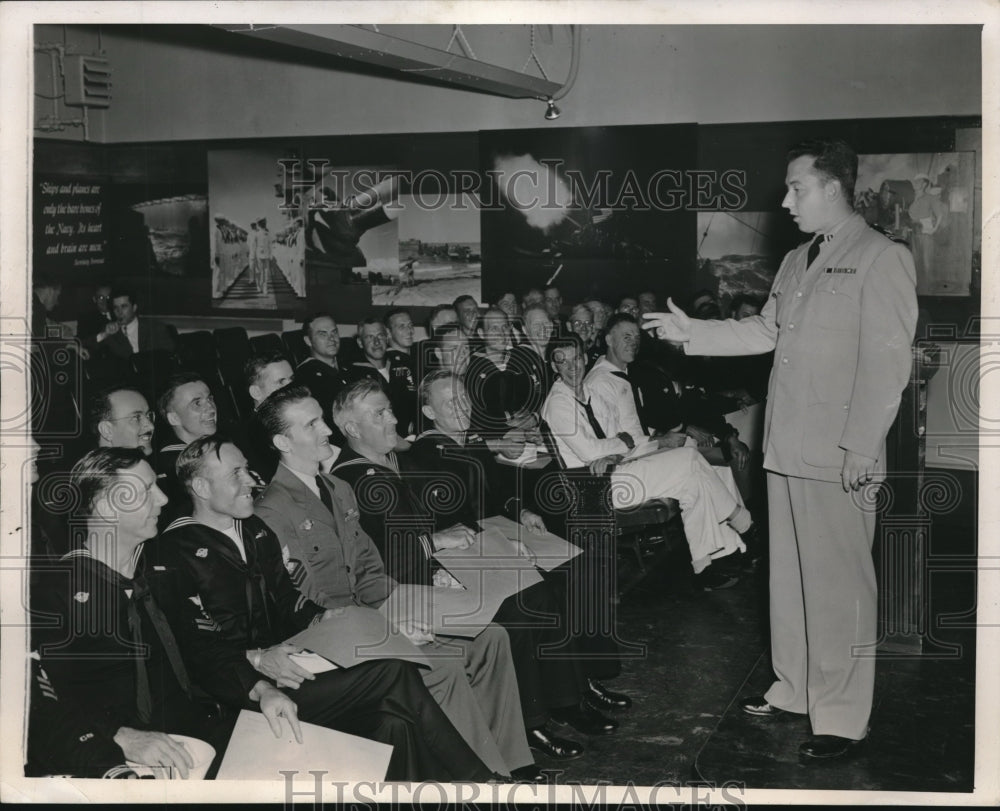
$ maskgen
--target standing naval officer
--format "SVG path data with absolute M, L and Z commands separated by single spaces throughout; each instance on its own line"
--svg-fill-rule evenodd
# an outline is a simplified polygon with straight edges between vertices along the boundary
M 741 708 L 753 715 L 772 718 L 787 712 L 809 714 L 813 734 L 798 750 L 805 759 L 843 757 L 867 737 L 874 687 L 877 604 L 875 571 L 871 552 L 876 515 L 855 490 L 885 477 L 885 437 L 896 415 L 911 366 L 911 347 L 917 315 L 914 262 L 909 250 L 869 227 L 852 209 L 858 155 L 841 141 L 818 140 L 801 143 L 789 152 L 786 179 L 787 193 L 782 203 L 802 231 L 815 237 L 785 256 L 762 314 L 739 321 L 695 321 L 669 302 L 670 314 L 647 314 L 645 328 L 656 327 L 661 338 L 684 342 L 688 355 L 746 355 L 776 351 L 769 385 L 764 444 L 770 519 L 770 612 L 772 664 L 776 679 L 764 696 L 744 698 Z

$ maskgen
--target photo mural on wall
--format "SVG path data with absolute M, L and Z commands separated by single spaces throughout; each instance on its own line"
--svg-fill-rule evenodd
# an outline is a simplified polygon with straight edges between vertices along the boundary
M 789 219 L 787 212 L 719 211 L 698 213 L 698 270 L 695 287 L 716 292 L 724 313 L 728 312 L 728 304 L 739 295 L 765 302 L 787 247 L 785 236 Z
M 470 197 L 444 193 L 433 198 L 420 195 L 400 195 L 399 200 L 398 233 L 398 260 L 396 269 L 372 284 L 372 303 L 376 305 L 432 307 L 443 302 L 450 302 L 462 295 L 471 295 L 478 302 L 482 300 L 481 271 L 480 209 Z
M 398 182 L 389 167 L 331 167 L 324 163 L 309 165 L 305 170 L 315 181 L 298 196 L 299 211 L 305 225 L 306 263 L 310 279 L 314 279 L 325 285 L 331 282 L 361 285 L 385 284 L 399 269 L 398 244 Z M 312 171 L 319 165 L 320 172 Z
M 917 295 L 942 296 L 965 296 L 970 294 L 972 275 L 975 161 L 974 152 L 860 155 L 858 176 L 855 191 L 855 209 L 869 222 L 910 247 L 917 268 Z
M 210 150 L 208 154 L 209 212 L 212 225 L 208 249 L 212 275 L 211 302 L 213 309 L 260 311 L 291 317 L 300 315 L 304 307 L 306 291 L 304 220 L 301 210 L 283 206 L 283 170 L 278 161 L 287 155 L 279 146 L 248 149 Z
M 695 267 L 690 235 L 695 225 L 696 147 L 695 126 L 668 125 L 490 131 L 480 133 L 481 188 L 484 269 L 483 296 L 494 301 L 504 292 L 558 285 L 565 301 L 600 296 L 613 301 L 649 288 L 661 295 L 688 286 Z M 718 185 L 718 179 L 706 178 L 706 199 Z

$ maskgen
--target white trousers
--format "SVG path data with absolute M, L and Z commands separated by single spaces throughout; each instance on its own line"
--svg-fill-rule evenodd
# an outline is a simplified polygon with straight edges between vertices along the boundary
M 695 573 L 702 571 L 715 559 L 745 548 L 739 536 L 725 521 L 742 502 L 730 469 L 712 467 L 696 449 L 688 447 L 658 451 L 623 463 L 612 473 L 612 503 L 615 509 L 626 509 L 654 499 L 672 498 L 678 500 Z

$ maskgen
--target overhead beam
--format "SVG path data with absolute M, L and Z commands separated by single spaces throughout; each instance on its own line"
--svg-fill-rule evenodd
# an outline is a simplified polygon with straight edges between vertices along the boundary
M 243 24 L 213 26 L 235 33 L 349 59 L 453 84 L 481 92 L 513 98 L 548 98 L 561 89 L 561 85 L 548 80 L 356 26 L 328 24 L 312 25 Z

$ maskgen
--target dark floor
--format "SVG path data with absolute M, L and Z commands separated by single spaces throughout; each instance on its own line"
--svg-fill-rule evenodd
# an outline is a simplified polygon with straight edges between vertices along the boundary
M 942 643 L 957 646 L 953 652 L 938 646 L 938 658 L 879 655 L 870 740 L 850 760 L 808 765 L 799 762 L 797 746 L 810 733 L 807 718 L 792 716 L 777 722 L 747 716 L 735 706 L 739 696 L 763 692 L 771 682 L 766 639 L 766 571 L 745 577 L 734 589 L 710 593 L 694 592 L 685 558 L 672 553 L 623 597 L 618 614 L 623 639 L 647 646 L 644 657 L 625 662 L 623 674 L 609 685 L 636 698 L 635 707 L 618 715 L 622 726 L 614 735 L 586 740 L 589 750 L 579 759 L 565 764 L 539 760 L 541 768 L 559 770 L 558 782 L 651 785 L 660 782 L 707 781 L 719 785 L 734 781 L 749 788 L 893 790 L 971 792 L 974 762 L 975 633 L 970 627 L 943 627 L 972 624 L 970 618 L 947 620 L 946 615 L 959 616 L 975 606 L 975 564 L 931 576 L 931 634 Z M 952 516 L 935 520 L 931 548 L 934 555 L 974 555 L 973 511 L 957 510 Z M 974 507 L 974 484 L 965 491 Z

